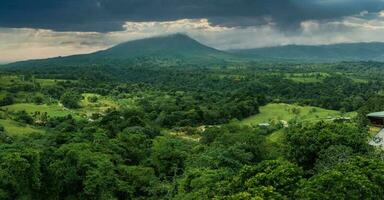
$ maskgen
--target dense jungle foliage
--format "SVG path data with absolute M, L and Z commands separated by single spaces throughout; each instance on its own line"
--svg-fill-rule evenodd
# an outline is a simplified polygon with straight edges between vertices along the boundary
M 318 64 L 300 63 L 229 63 L 218 66 L 153 67 L 150 60 L 132 64 L 84 67 L 56 67 L 2 69 L 0 76 L 0 199 L 224 199 L 381 199 L 384 195 L 384 160 L 382 151 L 369 145 L 370 136 L 370 124 L 365 115 L 371 112 L 384 110 L 382 63 L 363 62 Z M 262 115 L 261 108 L 272 103 L 283 103 L 301 106 L 316 106 L 309 111 L 316 116 L 320 108 L 336 111 L 344 115 L 355 113 L 352 118 L 304 120 L 297 117 L 303 110 L 297 109 L 288 110 L 294 117 L 291 121 L 271 120 L 263 124 L 243 125 L 241 121 L 250 117 Z

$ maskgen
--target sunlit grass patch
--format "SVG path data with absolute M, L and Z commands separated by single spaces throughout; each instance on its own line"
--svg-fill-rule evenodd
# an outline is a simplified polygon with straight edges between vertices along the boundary
M 28 134 L 37 133 L 44 133 L 44 130 L 28 125 L 11 120 L 6 120 L 0 119 L 0 126 L 1 124 L 4 128 L 6 133 L 7 133 L 13 136 Z
M 30 103 L 21 103 L 19 104 L 15 104 L 7 106 L 2 107 L 3 109 L 7 109 L 12 112 L 25 110 L 27 113 L 32 114 L 36 112 L 44 113 L 45 112 L 51 117 L 61 117 L 66 116 L 70 114 L 74 114 L 74 113 L 67 109 L 57 104 L 53 104 L 47 105 L 48 104 L 38 105 Z
M 331 110 L 321 108 L 309 106 L 302 106 L 280 103 L 272 103 L 265 106 L 260 107 L 260 113 L 240 121 L 239 123 L 242 125 L 257 125 L 263 123 L 267 123 L 274 120 L 276 121 L 280 120 L 289 121 L 293 119 L 296 119 L 300 121 L 317 121 L 330 119 L 343 116 L 342 112 Z M 348 113 L 347 116 L 353 115 L 353 113 Z

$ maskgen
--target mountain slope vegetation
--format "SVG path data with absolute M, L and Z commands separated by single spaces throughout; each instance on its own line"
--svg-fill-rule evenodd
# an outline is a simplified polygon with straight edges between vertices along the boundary
M 126 42 L 115 46 L 108 49 L 92 53 L 62 57 L 16 62 L 2 66 L 3 69 L 12 70 L 45 70 L 58 71 L 57 67 L 72 67 L 76 68 L 89 67 L 123 67 L 132 66 L 175 67 L 182 68 L 187 66 L 198 67 L 215 67 L 242 66 L 246 64 L 252 64 L 252 61 L 268 61 L 321 62 L 356 61 L 384 61 L 384 43 L 364 43 L 342 44 L 313 46 L 297 45 L 292 45 L 251 49 L 244 49 L 221 51 L 204 45 L 184 34 L 174 34 L 165 36 L 155 37 Z
M 347 44 L 322 45 L 317 46 L 299 45 L 291 45 L 276 47 L 257 48 L 253 49 L 233 50 L 229 51 L 240 56 L 248 58 L 257 59 L 275 59 L 290 60 L 313 61 L 322 62 L 345 61 L 384 61 L 384 43 L 353 43 Z
M 133 199 L 322 199 L 352 199 L 361 193 L 361 199 L 380 199 L 384 194 L 382 174 L 384 167 L 381 151 L 369 145 L 370 136 L 366 114 L 384 108 L 382 63 L 370 62 L 347 62 L 323 64 L 250 62 L 238 67 L 203 68 L 211 64 L 189 68 L 181 63 L 171 67 L 160 67 L 159 62 L 137 59 L 129 63 L 107 60 L 93 65 L 65 67 L 53 64 L 49 67 L 38 67 L 33 70 L 0 71 L 0 199 L 114 199 L 118 200 Z M 357 117 L 348 118 L 350 112 L 357 112 Z M 122 49 L 112 55 L 129 52 Z
M 156 63 L 157 66 L 175 66 L 193 64 L 223 63 L 238 58 L 226 52 L 220 51 L 202 44 L 184 34 L 174 34 L 171 35 L 149 38 L 131 41 L 120 44 L 105 50 L 99 51 L 94 53 L 53 58 L 36 60 L 32 60 L 13 63 L 6 65 L 6 68 L 11 69 L 20 68 L 51 68 L 54 64 L 56 67 L 61 66 L 87 66 L 114 65 L 125 66 L 140 63 Z

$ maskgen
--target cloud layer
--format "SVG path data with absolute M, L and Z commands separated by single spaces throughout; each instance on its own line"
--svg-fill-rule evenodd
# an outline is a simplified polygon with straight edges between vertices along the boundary
M 107 48 L 122 42 L 143 38 L 175 33 L 185 33 L 205 44 L 220 49 L 235 49 L 250 48 L 291 44 L 314 44 L 312 45 L 352 42 L 365 42 L 380 41 L 384 42 L 384 11 L 374 13 L 366 12 L 362 12 L 356 15 L 345 17 L 335 20 L 308 20 L 300 22 L 295 33 L 289 33 L 282 31 L 272 23 L 264 25 L 241 27 L 232 27 L 220 26 L 210 23 L 208 19 L 186 19 L 170 21 L 130 22 L 125 22 L 122 26 L 122 30 L 118 31 L 105 33 L 93 32 L 61 32 L 43 29 L 19 28 L 0 28 L 0 61 L 7 62 L 19 60 L 60 56 L 91 52 Z
M 364 42 L 379 41 L 384 42 L 384 0 L 235 0 L 64 0 L 2 0 L 0 6 L 0 62 L 8 62 L 20 60 L 60 56 L 91 52 L 107 48 L 122 42 L 142 38 L 175 33 L 185 33 L 205 44 L 220 49 L 235 49 L 294 44 L 328 44 L 348 42 Z
M 19 28 L 36 28 L 49 29 L 59 31 L 89 31 L 102 32 L 119 31 L 123 30 L 122 25 L 127 21 L 134 21 L 138 22 L 151 21 L 170 21 L 182 19 L 199 19 L 204 18 L 209 20 L 211 24 L 230 27 L 264 25 L 273 23 L 278 27 L 284 30 L 289 29 L 297 29 L 302 21 L 311 20 L 328 20 L 352 15 L 365 10 L 369 12 L 378 12 L 384 9 L 384 4 L 383 0 L 273 0 L 35 0 L 31 1 L 19 0 L 2 0 L 0 7 L 0 27 Z

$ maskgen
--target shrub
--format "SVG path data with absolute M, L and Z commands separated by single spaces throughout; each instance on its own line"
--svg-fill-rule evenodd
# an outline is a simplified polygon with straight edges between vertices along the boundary
M 78 108 L 80 107 L 79 103 L 82 97 L 80 94 L 73 92 L 66 92 L 61 96 L 60 101 L 65 107 L 70 108 Z

